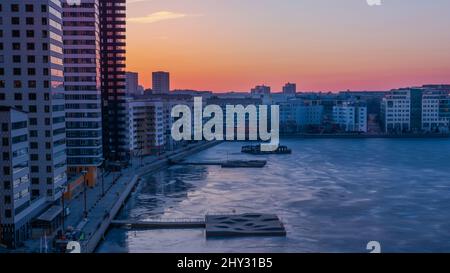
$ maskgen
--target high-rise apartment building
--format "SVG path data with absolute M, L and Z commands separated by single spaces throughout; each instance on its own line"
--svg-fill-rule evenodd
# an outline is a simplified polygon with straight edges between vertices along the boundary
M 99 4 L 97 0 L 81 0 L 78 5 L 71 4 L 71 0 L 63 0 L 63 25 L 65 89 L 66 109 L 67 151 L 68 170 L 69 174 L 77 174 L 84 170 L 88 171 L 87 179 L 91 184 L 95 182 L 97 175 L 97 168 L 102 162 L 103 153 L 102 148 L 102 118 L 101 99 L 100 46 Z
M 31 230 L 30 225 L 31 215 L 42 205 L 44 198 L 39 202 L 31 202 L 29 156 L 29 144 L 28 117 L 27 113 L 5 106 L 0 106 L 0 126 L 1 124 L 0 137 L 1 142 L 0 151 L 0 174 L 1 178 L 0 203 L 0 243 L 13 247 L 22 240 L 28 238 Z
M 126 103 L 125 99 L 126 95 L 125 55 L 126 37 L 126 0 L 99 0 L 100 8 L 100 14 L 101 74 L 102 72 L 101 82 L 103 115 L 103 150 L 105 158 L 113 160 L 118 160 L 126 158 L 129 154 L 127 150 L 127 126 Z
M 138 84 L 139 78 L 139 77 L 138 73 L 134 72 L 126 72 L 126 92 L 127 96 L 134 96 L 141 95 L 143 94 L 143 90 L 139 87 L 139 82 Z
M 127 106 L 129 122 L 129 147 L 130 151 L 133 155 L 138 156 L 157 154 L 164 151 L 165 139 L 163 110 L 164 110 L 162 102 L 149 99 L 143 99 L 137 100 L 127 99 Z
M 296 94 L 297 90 L 296 89 L 296 84 L 294 83 L 288 83 L 284 85 L 283 88 L 282 92 L 285 94 Z
M 169 94 L 170 90 L 170 74 L 167 72 L 159 71 L 157 72 L 153 72 L 152 75 L 152 88 L 153 94 Z
M 271 92 L 271 87 L 263 85 L 259 85 L 252 89 L 251 90 L 251 94 L 254 95 L 269 95 Z
M 29 164 L 31 188 L 31 202 L 36 202 L 40 199 L 55 201 L 62 195 L 63 187 L 67 181 L 65 109 L 63 78 L 62 8 L 60 0 L 1 0 L 0 5 L 0 17 L 2 21 L 0 32 L 0 105 L 9 106 L 27 112 L 28 118 L 29 140 L 29 151 L 30 159 Z M 6 179 L 2 177 L 2 183 Z

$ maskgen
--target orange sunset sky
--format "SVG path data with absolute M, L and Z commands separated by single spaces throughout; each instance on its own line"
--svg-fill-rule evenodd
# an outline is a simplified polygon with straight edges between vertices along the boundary
M 383 6 L 369 7 L 364 0 L 127 0 L 127 71 L 139 72 L 141 85 L 151 88 L 151 72 L 159 70 L 169 71 L 171 75 L 171 88 L 222 91 L 246 91 L 258 84 L 270 85 L 273 91 L 279 91 L 285 82 L 296 82 L 298 91 L 379 90 L 430 83 L 450 83 L 450 15 L 450 0 L 384 0 Z

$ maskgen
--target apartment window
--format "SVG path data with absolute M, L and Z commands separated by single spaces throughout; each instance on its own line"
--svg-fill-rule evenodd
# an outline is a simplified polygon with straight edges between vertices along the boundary
M 27 50 L 35 50 L 35 44 L 33 43 L 27 43 Z
M 38 143 L 36 142 L 30 142 L 30 148 L 33 149 L 38 149 Z
M 3 152 L 3 160 L 7 161 L 8 160 L 10 159 L 9 153 L 7 152 Z
M 20 50 L 21 46 L 20 47 L 20 43 L 13 43 L 12 45 L 12 49 L 15 50 Z
M 9 195 L 5 195 L 4 198 L 4 204 L 11 204 L 11 196 Z
M 3 43 L 0 43 L 0 50 L 3 50 L 4 48 Z M 1 36 L 0 35 L 0 37 L 1 37 Z
M 21 75 L 21 69 L 19 68 L 13 68 L 13 75 L 17 76 Z
M 46 159 L 47 161 L 51 161 L 52 159 L 52 158 L 51 154 L 46 154 Z
M 28 81 L 28 87 L 31 88 L 36 88 L 36 81 L 32 80 L 30 81 Z
M 38 173 L 39 171 L 39 166 L 31 166 L 30 170 L 31 172 L 32 173 Z
M 7 138 L 2 138 L 2 145 L 6 147 L 7 146 L 9 146 L 9 139 Z
M 49 69 L 48 68 L 44 68 L 43 70 L 43 74 L 44 76 L 48 76 L 49 74 Z
M 48 23 L 48 22 L 47 18 L 43 17 L 41 21 L 42 25 L 47 25 Z
M 37 125 L 37 119 L 35 118 L 30 118 L 29 120 L 29 124 L 32 125 Z
M 13 55 L 13 62 L 16 63 L 20 63 L 21 61 L 21 56 L 19 55 Z
M 5 190 L 9 190 L 11 187 L 11 182 L 9 181 L 4 181 L 4 188 Z
M 11 24 L 14 25 L 19 25 L 20 24 L 20 20 L 19 17 L 12 17 L 11 20 Z
M 34 68 L 28 68 L 28 75 L 32 76 L 35 75 L 36 75 L 36 69 Z
M 17 4 L 11 4 L 11 11 L 14 12 L 19 12 L 19 5 Z
M 5 217 L 7 218 L 11 218 L 12 216 L 12 211 L 10 209 L 6 209 L 5 212 Z
M 32 30 L 27 30 L 26 32 L 26 36 L 29 38 L 33 38 L 34 36 L 34 31 Z
M 31 194 L 32 194 L 33 197 L 36 197 L 40 195 L 40 191 L 38 190 L 32 190 Z
M 48 185 L 50 185 L 54 182 L 53 181 L 52 177 L 47 177 L 47 181 L 46 181 Z
M 34 177 L 34 178 L 31 179 L 31 184 L 35 185 L 39 184 L 39 178 Z
M 51 173 L 52 171 L 52 166 L 47 166 L 46 169 L 47 173 Z
M 20 31 L 18 30 L 12 30 L 12 37 L 17 38 L 21 37 L 20 36 Z
M 37 106 L 35 105 L 30 105 L 29 108 L 29 112 L 32 113 L 36 113 L 37 111 Z
M 47 51 L 48 49 L 48 44 L 47 43 L 43 43 L 42 46 L 42 50 Z
M 38 137 L 38 131 L 36 130 L 30 130 L 29 133 L 30 133 L 30 137 L 34 137 L 34 138 Z
M 14 88 L 21 88 L 22 86 L 22 82 L 19 80 L 14 80 L 13 84 L 14 82 Z
M 34 18 L 32 17 L 27 17 L 26 20 L 26 24 L 29 25 L 34 25 Z
M 38 161 L 39 159 L 39 158 L 38 154 L 30 154 L 30 159 L 33 161 Z
M 9 175 L 10 173 L 10 168 L 6 166 L 3 168 L 3 171 L 4 175 Z
M 9 128 L 8 123 L 2 123 L 2 131 L 4 132 L 8 132 Z
M 14 95 L 14 99 L 17 100 L 22 100 L 22 94 L 20 93 L 15 93 Z
M 33 12 L 34 10 L 34 6 L 31 4 L 27 4 L 25 7 L 26 12 Z
M 42 30 L 42 38 L 48 38 L 48 31 L 44 30 Z
M 31 100 L 36 100 L 37 98 L 37 97 L 36 93 L 29 93 L 28 97 L 30 101 Z
M 47 6 L 45 5 L 41 5 L 41 12 L 47 12 Z
M 35 56 L 31 55 L 29 55 L 28 57 L 27 55 L 27 59 L 28 63 L 35 63 Z

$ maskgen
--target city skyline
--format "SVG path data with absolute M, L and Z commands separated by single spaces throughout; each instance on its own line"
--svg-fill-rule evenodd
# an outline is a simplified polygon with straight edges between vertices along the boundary
M 369 7 L 364 0 L 334 1 L 325 0 L 279 1 L 267 0 L 257 1 L 222 1 L 174 0 L 170 1 L 152 0 L 128 1 L 127 8 L 128 37 L 127 42 L 127 70 L 139 72 L 141 85 L 151 88 L 151 72 L 160 70 L 172 72 L 173 89 L 187 89 L 210 90 L 215 92 L 230 91 L 249 91 L 253 86 L 263 84 L 271 86 L 274 91 L 280 91 L 285 82 L 297 82 L 299 91 L 388 90 L 402 86 L 417 86 L 430 83 L 447 83 L 450 76 L 450 52 L 444 50 L 450 46 L 450 35 L 445 29 L 450 20 L 444 13 L 450 6 L 450 2 L 443 0 L 429 1 L 385 1 L 382 6 Z

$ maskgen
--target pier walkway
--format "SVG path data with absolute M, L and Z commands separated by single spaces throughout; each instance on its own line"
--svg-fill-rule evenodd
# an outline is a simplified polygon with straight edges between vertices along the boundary
M 121 227 L 135 228 L 137 229 L 141 228 L 150 229 L 157 229 L 162 228 L 160 229 L 173 228 L 205 228 L 206 226 L 205 218 L 192 218 L 190 219 L 159 219 L 144 221 L 117 220 L 113 220 L 111 223 L 112 226 Z

